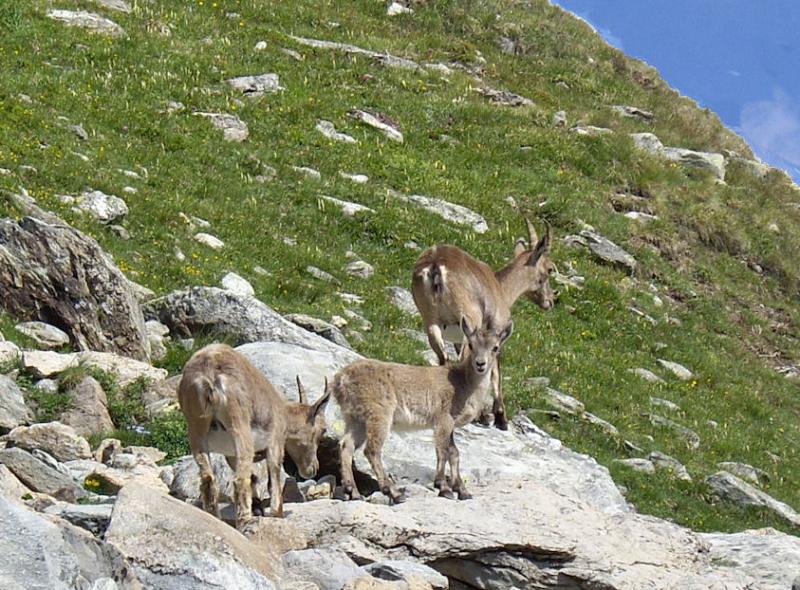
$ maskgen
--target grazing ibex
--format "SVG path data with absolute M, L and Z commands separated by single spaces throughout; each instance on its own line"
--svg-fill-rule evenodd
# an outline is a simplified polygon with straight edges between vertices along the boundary
M 493 326 L 475 326 L 464 316 L 460 324 L 468 347 L 458 365 L 426 367 L 405 365 L 374 360 L 363 360 L 350 364 L 335 375 L 331 390 L 340 407 L 345 421 L 345 433 L 340 442 L 342 481 L 345 493 L 352 499 L 361 498 L 354 480 L 352 464 L 354 452 L 366 442 L 365 453 L 378 480 L 381 490 L 397 503 L 406 499 L 390 481 L 383 467 L 381 456 L 382 448 L 392 429 L 433 429 L 437 461 L 434 483 L 442 496 L 452 498 L 455 491 L 461 500 L 470 498 L 459 473 L 459 453 L 454 442 L 454 429 L 473 421 L 480 413 L 491 395 L 491 373 L 502 345 L 512 333 L 513 325 L 511 320 L 497 331 Z M 445 477 L 445 462 L 450 464 L 450 484 Z
M 554 267 L 549 257 L 551 241 L 551 229 L 548 223 L 546 235 L 539 240 L 531 222 L 526 219 L 531 242 L 527 245 L 522 237 L 516 242 L 513 261 L 497 272 L 457 247 L 449 245 L 438 245 L 425 250 L 418 258 L 412 274 L 412 295 L 425 325 L 429 342 L 441 365 L 446 363 L 445 339 L 455 344 L 456 350 L 460 353 L 463 338 L 458 320 L 465 315 L 471 324 L 480 326 L 489 321 L 494 325 L 505 325 L 511 317 L 511 309 L 516 300 L 524 294 L 546 311 L 554 305 L 554 295 L 548 279 Z M 499 429 L 507 430 L 507 421 L 502 394 L 499 361 L 492 374 L 494 423 Z M 482 415 L 482 422 L 488 422 L 488 415 Z
M 297 465 L 301 476 L 305 478 L 314 477 L 319 467 L 317 456 L 318 443 L 326 428 L 324 410 L 330 396 L 327 385 L 325 394 L 314 405 L 308 405 L 299 377 L 300 403 L 288 402 L 260 371 L 242 354 L 224 344 L 211 344 L 196 352 L 186 364 L 178 390 L 178 401 L 187 421 L 190 447 L 200 471 L 202 507 L 219 518 L 218 493 L 210 462 L 209 452 L 222 453 L 235 474 L 234 489 L 236 509 L 236 526 L 239 530 L 251 516 L 252 499 L 256 481 L 252 473 L 253 457 L 266 458 L 269 476 L 270 510 L 272 516 L 283 517 L 283 510 L 280 471 L 285 449 Z

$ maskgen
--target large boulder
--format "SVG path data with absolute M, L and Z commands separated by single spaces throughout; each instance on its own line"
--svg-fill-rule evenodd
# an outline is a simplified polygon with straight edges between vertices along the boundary
M 305 349 L 330 353 L 354 360 L 361 357 L 355 353 L 339 346 L 290 322 L 266 305 L 255 298 L 212 287 L 194 287 L 189 289 L 174 292 L 148 303 L 144 309 L 149 319 L 157 319 L 169 327 L 171 333 L 186 336 L 202 333 L 210 333 L 231 338 L 238 344 L 267 341 L 293 344 Z
M 168 373 L 165 369 L 154 367 L 147 363 L 111 353 L 88 351 L 73 353 L 59 353 L 52 351 L 25 351 L 22 356 L 23 367 L 37 378 L 46 378 L 56 376 L 70 368 L 76 367 L 80 365 L 105 371 L 113 374 L 119 386 L 124 387 L 141 378 L 151 382 L 157 382 L 166 378 Z
M 279 556 L 268 548 L 255 545 L 234 529 L 215 517 L 176 499 L 154 492 L 147 487 L 132 484 L 125 487 L 118 496 L 105 537 L 115 547 L 133 564 L 133 570 L 144 586 L 156 590 L 203 590 L 235 588 L 239 590 L 268 590 L 276 587 L 274 582 L 282 573 Z
M 87 495 L 84 489 L 78 486 L 71 478 L 38 459 L 31 454 L 19 448 L 0 449 L 0 464 L 4 464 L 19 480 L 24 485 L 33 491 L 44 493 L 68 502 L 73 502 Z
M 0 586 L 5 590 L 55 590 L 116 588 L 120 590 L 139 590 L 143 587 L 131 575 L 128 565 L 118 551 L 107 543 L 95 538 L 92 534 L 58 518 L 42 516 L 19 504 L 0 497 Z
M 95 240 L 63 222 L 53 223 L 30 217 L 19 220 L 0 219 L 0 302 L 10 314 L 21 319 L 46 321 L 64 330 L 79 349 L 114 352 L 140 360 L 149 360 L 149 348 L 142 313 L 131 284 Z
M 114 430 L 115 426 L 109 414 L 107 397 L 101 385 L 92 376 L 87 376 L 68 391 L 71 398 L 71 407 L 61 414 L 60 421 L 65 424 L 72 427 L 80 435 L 85 436 L 105 434 Z
M 4 438 L 16 446 L 29 451 L 42 450 L 51 455 L 59 461 L 68 461 L 78 459 L 87 459 L 91 457 L 91 450 L 87 441 L 82 437 L 70 426 L 57 422 L 50 422 L 17 427 L 7 434 Z
M 33 419 L 32 413 L 25 403 L 22 391 L 12 379 L 0 374 L 0 433 L 6 432 L 20 425 L 29 424 Z

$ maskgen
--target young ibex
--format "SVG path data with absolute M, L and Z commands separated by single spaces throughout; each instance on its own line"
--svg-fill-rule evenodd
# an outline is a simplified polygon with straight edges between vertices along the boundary
M 452 498 L 455 491 L 462 500 L 470 497 L 459 474 L 459 453 L 454 442 L 454 429 L 474 420 L 488 401 L 491 390 L 491 373 L 502 345 L 512 333 L 513 325 L 510 320 L 498 333 L 493 326 L 476 327 L 464 316 L 460 324 L 466 339 L 468 349 L 458 365 L 429 367 L 414 366 L 370 360 L 356 361 L 338 372 L 333 380 L 332 393 L 340 406 L 345 422 L 345 433 L 340 442 L 342 481 L 345 493 L 352 499 L 361 498 L 354 480 L 352 464 L 354 452 L 366 442 L 365 453 L 378 480 L 381 490 L 397 503 L 406 499 L 390 481 L 383 468 L 381 450 L 392 429 L 433 429 L 437 461 L 434 483 L 442 496 Z M 449 462 L 451 479 L 449 485 L 445 475 L 445 462 Z
M 455 344 L 456 350 L 460 353 L 463 337 L 459 325 L 459 318 L 466 316 L 470 324 L 479 326 L 490 320 L 493 325 L 505 325 L 510 319 L 512 306 L 521 295 L 526 295 L 544 310 L 549 310 L 554 305 L 554 295 L 548 279 L 554 267 L 549 257 L 551 241 L 551 229 L 548 223 L 546 235 L 539 240 L 531 222 L 526 219 L 531 241 L 527 245 L 524 239 L 518 239 L 514 249 L 514 258 L 509 264 L 497 272 L 457 247 L 449 245 L 438 245 L 425 250 L 418 258 L 412 274 L 412 295 L 425 325 L 429 342 L 441 365 L 446 363 L 445 339 Z M 507 429 L 507 421 L 502 394 L 499 361 L 492 374 L 494 423 L 498 428 Z M 488 422 L 488 415 L 481 414 L 482 422 Z
M 299 377 L 300 403 L 292 403 L 285 399 L 268 380 L 245 356 L 224 344 L 212 344 L 196 352 L 186 364 L 178 390 L 178 401 L 187 421 L 190 446 L 200 472 L 202 505 L 204 510 L 219 517 L 218 491 L 211 468 L 209 452 L 222 453 L 235 474 L 234 489 L 236 509 L 236 526 L 239 530 L 250 517 L 255 479 L 251 471 L 255 455 L 260 460 L 266 457 L 269 479 L 271 516 L 283 517 L 280 471 L 285 449 L 297 465 L 301 477 L 313 478 L 318 470 L 317 447 L 326 427 L 323 411 L 331 395 L 326 384 L 326 393 L 314 405 L 308 405 Z

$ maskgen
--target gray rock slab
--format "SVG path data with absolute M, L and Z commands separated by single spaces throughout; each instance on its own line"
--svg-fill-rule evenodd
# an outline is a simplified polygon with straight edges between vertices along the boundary
M 765 507 L 795 526 L 800 526 L 800 514 L 791 507 L 733 475 L 724 471 L 721 471 L 707 477 L 705 481 L 711 488 L 714 493 L 720 497 L 741 506 L 754 506 Z
M 635 258 L 618 245 L 591 229 L 583 229 L 578 236 L 573 235 L 567 236 L 563 240 L 569 245 L 580 245 L 589 248 L 594 255 L 602 261 L 614 265 L 619 266 L 626 270 L 632 274 L 635 272 L 637 265 Z
M 57 422 L 48 423 L 39 423 L 28 426 L 19 426 L 8 433 L 5 438 L 16 446 L 29 451 L 38 450 L 43 450 L 61 462 L 77 459 L 86 459 L 91 457 L 91 450 L 87 441 L 70 426 Z
M 274 73 L 264 73 L 266 74 L 247 76 L 236 77 L 225 81 L 234 89 L 246 95 L 257 96 L 266 93 L 272 93 L 280 91 L 285 89 L 280 84 L 278 75 Z
M 613 463 L 617 463 L 636 471 L 647 473 L 655 473 L 655 466 L 652 461 L 642 458 L 630 458 L 626 459 L 615 459 Z
M 23 322 L 16 325 L 15 330 L 33 340 L 39 348 L 50 349 L 59 348 L 68 345 L 70 341 L 69 337 L 65 332 L 58 328 L 47 323 L 35 321 Z
M 287 552 L 282 558 L 285 569 L 290 572 L 292 576 L 301 580 L 313 582 L 322 590 L 340 590 L 347 582 L 365 575 L 365 570 L 357 565 L 342 549 L 313 548 L 311 549 L 295 550 Z
M 347 201 L 324 195 L 320 195 L 320 198 L 324 201 L 332 204 L 338 206 L 347 217 L 354 217 L 360 213 L 376 213 L 373 209 L 358 203 Z
M 693 449 L 699 448 L 701 440 L 698 434 L 694 431 L 672 420 L 656 414 L 648 414 L 648 418 L 651 424 L 668 428 L 676 433 L 685 440 L 688 446 Z
M 676 478 L 687 481 L 691 481 L 692 479 L 684 465 L 674 458 L 658 451 L 654 451 L 649 454 L 648 459 L 654 464 L 657 469 L 663 469 L 668 471 Z
M 380 113 L 375 113 L 359 109 L 353 109 L 347 114 L 352 118 L 382 132 L 388 139 L 403 144 L 404 138 L 403 134 L 395 123 L 385 116 Z
M 406 314 L 413 316 L 419 316 L 419 311 L 418 311 L 411 292 L 403 287 L 397 286 L 387 286 L 385 290 L 392 304 Z
M 339 328 L 328 322 L 305 314 L 294 313 L 284 315 L 284 318 L 297 325 L 330 341 L 340 346 L 349 349 L 353 349 Z
M 390 196 L 397 199 L 422 208 L 435 214 L 455 224 L 468 226 L 477 233 L 481 234 L 487 232 L 489 227 L 485 219 L 477 213 L 466 207 L 440 199 L 421 195 L 407 195 L 394 191 L 390 191 Z
M 88 494 L 69 477 L 49 466 L 24 450 L 17 448 L 0 449 L 0 463 L 4 464 L 25 486 L 36 492 L 41 492 L 66 501 L 73 502 L 79 498 L 84 497 Z
M 118 222 L 124 218 L 129 212 L 128 206 L 124 200 L 114 195 L 110 195 L 97 190 L 85 192 L 76 198 L 76 207 L 78 211 L 88 214 L 101 223 L 108 224 Z
M 741 462 L 728 462 L 717 463 L 717 467 L 722 470 L 732 474 L 750 483 L 758 485 L 769 481 L 769 475 L 763 470 Z
M 8 432 L 18 426 L 28 424 L 33 420 L 33 414 L 26 405 L 22 391 L 14 381 L 4 375 L 0 375 L 0 433 Z
M 223 131 L 223 138 L 228 141 L 235 142 L 243 142 L 249 135 L 249 129 L 246 123 L 235 115 L 224 113 L 196 112 L 193 114 L 209 119 L 213 126 L 217 129 Z
M 50 18 L 63 23 L 67 25 L 86 29 L 93 33 L 105 34 L 115 37 L 125 36 L 125 32 L 123 28 L 111 20 L 98 14 L 86 11 L 56 10 L 48 10 L 47 15 Z
M 651 371 L 647 369 L 643 368 L 635 368 L 633 369 L 628 369 L 628 371 L 638 376 L 646 381 L 653 383 L 658 383 L 662 384 L 666 383 L 663 379 Z
M 331 140 L 334 141 L 353 144 L 358 142 L 355 138 L 345 133 L 337 131 L 336 127 L 331 121 L 323 120 L 318 120 L 315 127 L 322 135 Z
M 584 404 L 572 396 L 563 393 L 555 389 L 547 387 L 544 390 L 545 399 L 549 405 L 557 410 L 563 411 L 570 414 L 581 414 L 584 410 Z
M 660 365 L 668 370 L 679 379 L 684 380 L 690 380 L 693 376 L 693 372 L 681 364 L 676 362 L 663 359 L 657 359 L 657 361 Z
M 381 560 L 364 566 L 364 569 L 373 576 L 380 579 L 390 581 L 404 581 L 409 582 L 413 577 L 424 581 L 431 585 L 434 590 L 446 590 L 449 586 L 449 582 L 447 578 L 432 568 L 421 563 L 405 560 Z
M 59 517 L 69 522 L 74 525 L 86 530 L 97 536 L 102 535 L 106 529 L 110 521 L 113 505 L 109 503 L 103 504 L 72 504 L 59 502 L 45 509 L 44 513 Z

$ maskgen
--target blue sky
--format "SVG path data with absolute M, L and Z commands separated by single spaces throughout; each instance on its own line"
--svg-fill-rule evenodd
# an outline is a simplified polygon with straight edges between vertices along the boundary
M 726 125 L 743 135 L 758 156 L 767 163 L 784 169 L 800 182 L 800 0 L 553 0 L 557 4 L 590 22 L 607 41 L 632 56 L 642 59 L 657 68 L 670 85 L 717 113 Z

